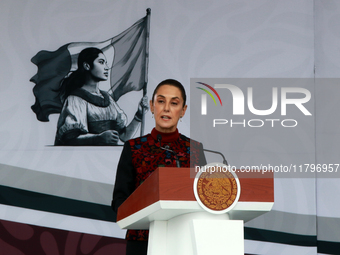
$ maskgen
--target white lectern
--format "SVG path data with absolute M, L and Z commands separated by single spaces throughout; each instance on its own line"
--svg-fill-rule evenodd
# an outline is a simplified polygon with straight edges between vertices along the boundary
M 190 177 L 190 173 L 193 169 L 185 168 L 162 167 L 155 170 L 133 193 L 118 209 L 117 222 L 122 229 L 149 229 L 148 255 L 187 255 L 226 254 L 239 255 L 244 254 L 244 244 L 243 223 L 248 221 L 266 212 L 270 211 L 274 203 L 273 173 L 237 173 L 241 191 L 238 201 L 228 213 L 216 214 L 206 211 L 196 200 L 193 187 L 195 178 Z

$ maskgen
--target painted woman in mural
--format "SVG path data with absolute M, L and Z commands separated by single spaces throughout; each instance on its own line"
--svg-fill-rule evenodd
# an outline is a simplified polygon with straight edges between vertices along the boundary
M 106 92 L 99 89 L 99 83 L 108 79 L 109 73 L 109 69 L 106 58 L 102 51 L 97 48 L 91 47 L 83 50 L 79 53 L 78 60 L 78 69 L 73 72 L 61 82 L 61 96 L 64 103 L 58 121 L 55 141 L 55 145 L 117 145 L 120 140 L 124 142 L 133 137 L 141 122 L 143 114 L 143 109 L 147 109 L 147 96 L 143 97 L 139 103 L 138 108 L 132 121 L 128 124 L 127 116 L 110 95 Z

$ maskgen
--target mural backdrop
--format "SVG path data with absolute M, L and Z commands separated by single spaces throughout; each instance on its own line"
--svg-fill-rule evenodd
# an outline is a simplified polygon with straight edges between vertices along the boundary
M 29 254 L 31 247 L 36 247 L 35 254 L 106 254 L 110 250 L 123 255 L 125 231 L 117 226 L 110 206 L 116 167 L 125 137 L 124 128 L 135 122 L 133 136 L 149 133 L 155 123 L 144 106 L 156 85 L 163 79 L 172 78 L 180 80 L 190 92 L 190 81 L 209 83 L 205 78 L 252 79 L 264 78 L 309 80 L 304 87 L 311 92 L 311 99 L 306 107 L 313 116 L 303 118 L 298 128 L 286 130 L 282 128 L 253 130 L 227 129 L 223 151 L 231 165 L 258 165 L 265 161 L 274 164 L 339 164 L 340 146 L 339 117 L 340 23 L 340 5 L 337 1 L 307 0 L 269 0 L 251 1 L 217 0 L 146 1 L 129 0 L 122 2 L 104 0 L 36 1 L 2 0 L 0 4 L 0 192 L 0 250 L 9 253 Z M 272 211 L 247 223 L 245 229 L 245 250 L 247 254 L 339 254 L 340 248 L 339 178 L 326 178 L 316 173 L 308 178 L 275 178 L 275 204 Z M 85 99 L 86 95 L 63 91 L 65 83 L 79 67 L 77 62 L 80 51 L 93 46 L 102 50 L 98 64 L 102 65 L 102 76 L 97 81 L 95 93 L 102 99 Z M 118 117 L 105 119 L 110 126 L 99 130 L 97 125 L 91 126 L 87 121 L 77 122 L 78 129 L 62 133 L 63 125 L 74 116 L 81 120 L 83 109 L 78 116 L 71 111 L 88 102 L 113 105 Z M 71 140 L 88 133 L 98 134 L 110 130 L 113 147 L 96 142 L 82 146 L 64 141 L 65 136 Z M 257 109 L 269 109 L 266 99 L 267 88 L 254 84 L 254 102 Z M 179 125 L 180 132 L 190 137 L 190 110 L 196 97 L 189 95 L 187 115 Z M 208 162 L 221 161 L 218 157 L 207 155 Z M 75 97 L 82 98 L 71 107 Z M 240 86 L 245 94 L 247 86 Z M 226 119 L 232 118 L 230 112 Z

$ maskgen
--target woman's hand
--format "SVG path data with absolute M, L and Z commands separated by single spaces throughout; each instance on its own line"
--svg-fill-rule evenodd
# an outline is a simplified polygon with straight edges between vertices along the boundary
M 141 122 L 144 114 L 148 111 L 149 107 L 148 106 L 148 100 L 147 96 L 144 96 L 140 101 L 138 105 L 138 109 L 136 113 L 135 114 L 134 119 L 139 122 Z
M 144 114 L 148 111 L 149 107 L 148 102 L 148 98 L 149 97 L 145 96 L 140 100 L 138 107 L 138 110 L 136 114 L 140 115 L 138 114 L 141 114 L 142 116 L 143 112 L 143 108 L 144 110 Z
M 117 144 L 119 140 L 119 133 L 117 131 L 113 130 L 108 130 L 101 133 L 97 136 L 97 141 L 98 145 L 117 145 Z

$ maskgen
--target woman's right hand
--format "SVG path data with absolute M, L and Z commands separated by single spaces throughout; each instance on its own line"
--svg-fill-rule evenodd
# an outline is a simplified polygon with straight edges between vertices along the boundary
M 101 133 L 97 136 L 97 139 L 98 145 L 117 145 L 117 144 L 119 140 L 119 133 L 117 131 L 113 130 L 108 130 Z

